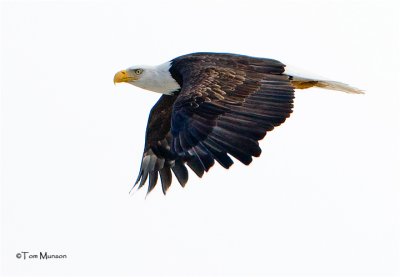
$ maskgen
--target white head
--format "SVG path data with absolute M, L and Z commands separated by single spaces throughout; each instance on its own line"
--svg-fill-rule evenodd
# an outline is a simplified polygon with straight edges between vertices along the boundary
M 121 71 L 117 72 L 114 77 L 114 83 L 118 83 L 125 82 L 144 89 L 164 94 L 170 94 L 181 88 L 176 81 L 171 75 L 169 69 L 172 63 L 168 62 L 157 66 L 133 66 Z

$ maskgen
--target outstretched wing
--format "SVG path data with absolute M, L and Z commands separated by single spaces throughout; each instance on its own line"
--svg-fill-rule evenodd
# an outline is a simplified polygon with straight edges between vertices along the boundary
M 284 70 L 284 65 L 278 61 L 269 59 L 261 59 L 238 55 L 198 53 L 180 57 L 173 61 L 175 79 L 181 83 L 181 91 L 174 104 L 172 115 L 172 151 L 180 157 L 191 159 L 191 168 L 200 176 L 212 166 L 215 160 L 227 169 L 233 162 L 230 155 L 247 165 L 252 162 L 252 157 L 260 156 L 261 152 L 258 142 L 265 136 L 266 132 L 281 124 L 289 117 L 293 107 L 294 91 L 288 76 L 282 74 Z
M 251 163 L 253 157 L 259 156 L 261 152 L 258 142 L 265 136 L 266 132 L 283 123 L 293 110 L 294 89 L 287 75 L 283 75 L 284 65 L 276 60 L 255 58 L 239 55 L 199 53 L 180 57 L 172 61 L 173 65 L 171 73 L 181 86 L 179 95 L 163 95 L 151 110 L 147 126 L 145 146 L 140 171 L 136 183 L 141 187 L 149 180 L 148 193 L 152 190 L 160 177 L 164 195 L 171 184 L 173 171 L 182 186 L 186 184 L 188 177 L 187 164 L 200 178 L 217 160 L 224 168 L 229 168 L 233 163 L 231 156 L 245 164 Z
M 171 123 L 171 115 L 173 102 L 176 100 L 176 96 L 163 95 L 153 107 L 150 113 L 146 130 L 145 145 L 140 170 L 135 185 L 139 184 L 140 189 L 145 183 L 147 179 L 149 180 L 148 191 L 149 192 L 154 188 L 158 180 L 158 176 L 160 176 L 163 193 L 165 194 L 172 182 L 172 175 L 171 170 L 173 171 L 180 184 L 184 186 L 188 179 L 188 172 L 181 157 L 179 157 L 171 151 L 172 136 L 170 131 Z

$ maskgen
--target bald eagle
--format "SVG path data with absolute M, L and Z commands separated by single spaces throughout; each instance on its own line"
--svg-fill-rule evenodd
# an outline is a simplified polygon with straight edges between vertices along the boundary
M 282 63 L 277 60 L 225 53 L 204 53 L 185 54 L 159 66 L 134 66 L 118 72 L 114 75 L 114 83 L 125 82 L 141 88 L 163 94 L 150 111 L 146 130 L 144 151 L 138 177 L 134 186 L 142 187 L 148 178 L 148 193 L 152 191 L 160 177 L 162 190 L 165 195 L 172 183 L 172 171 L 183 188 L 188 180 L 187 165 L 199 178 L 212 167 L 216 161 L 227 170 L 233 163 L 233 157 L 247 166 L 252 162 L 252 158 L 260 156 L 261 150 L 258 141 L 264 138 L 267 132 L 282 124 L 290 115 L 293 107 L 294 89 L 301 89 L 316 87 L 359 94 L 361 90 L 339 82 L 304 76 L 294 73 Z

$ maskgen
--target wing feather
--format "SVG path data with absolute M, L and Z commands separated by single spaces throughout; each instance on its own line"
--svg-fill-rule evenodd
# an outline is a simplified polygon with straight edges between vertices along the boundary
M 167 167 L 163 167 L 159 172 L 161 181 L 162 189 L 162 190 L 165 195 L 167 191 L 171 185 L 172 181 L 172 176 L 171 169 Z
M 175 68 L 175 75 L 180 77 L 181 91 L 174 104 L 172 115 L 171 132 L 173 139 L 172 150 L 182 156 L 194 156 L 188 165 L 200 176 L 213 164 L 210 159 L 216 160 L 227 169 L 233 162 L 229 155 L 246 164 L 251 163 L 253 157 L 258 157 L 261 153 L 258 141 L 265 137 L 266 133 L 282 123 L 290 116 L 293 107 L 294 91 L 288 76 L 282 75 L 284 71 L 284 65 L 276 60 L 254 58 L 239 55 L 199 53 L 181 57 L 173 61 Z
M 171 151 L 172 136 L 170 132 L 171 125 L 170 123 L 171 119 L 172 105 L 176 98 L 175 96 L 162 96 L 152 109 L 150 113 L 146 133 L 145 146 L 139 174 L 134 186 L 138 185 L 139 188 L 143 187 L 148 179 L 148 194 L 155 188 L 160 175 L 162 191 L 165 195 L 172 182 L 172 171 L 182 186 L 184 186 L 188 179 L 188 173 L 185 164 L 184 157 L 179 157 L 175 152 Z
M 176 161 L 174 166 L 172 167 L 172 171 L 173 171 L 181 186 L 184 187 L 186 184 L 188 180 L 188 173 L 187 169 L 182 162 L 178 161 Z

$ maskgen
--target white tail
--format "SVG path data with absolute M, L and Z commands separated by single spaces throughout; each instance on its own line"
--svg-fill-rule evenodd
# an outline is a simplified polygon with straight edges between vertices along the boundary
M 291 67 L 286 66 L 285 70 L 285 74 L 291 77 L 291 81 L 293 85 L 296 89 L 304 89 L 312 87 L 318 87 L 331 90 L 342 91 L 347 93 L 356 94 L 363 94 L 364 92 L 359 89 L 340 82 L 329 80 L 325 78 L 320 76 L 316 76 L 315 74 L 304 73 L 300 73 L 296 68 L 296 70 Z
M 331 90 L 343 91 L 343 92 L 355 94 L 364 94 L 364 92 L 363 91 L 359 89 L 343 83 L 335 81 L 328 81 L 318 80 L 316 86 L 319 87 Z

